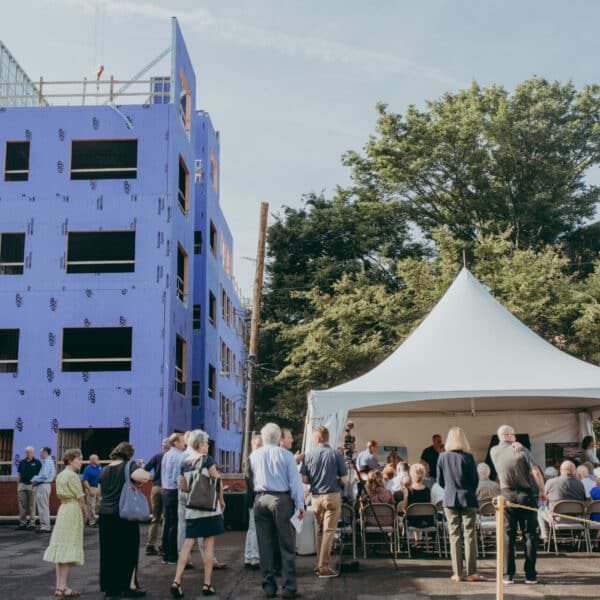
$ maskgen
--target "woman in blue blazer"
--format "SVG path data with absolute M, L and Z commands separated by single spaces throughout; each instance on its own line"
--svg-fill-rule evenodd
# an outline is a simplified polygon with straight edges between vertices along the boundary
M 439 455 L 437 470 L 437 482 L 444 489 L 443 504 L 445 515 L 448 523 L 453 573 L 451 580 L 455 582 L 463 581 L 463 565 L 466 561 L 466 581 L 484 581 L 483 577 L 477 574 L 476 562 L 477 556 L 476 520 L 478 506 L 476 492 L 478 484 L 478 478 L 475 460 L 470 451 L 470 445 L 461 427 L 452 427 L 448 433 L 445 445 L 445 452 Z

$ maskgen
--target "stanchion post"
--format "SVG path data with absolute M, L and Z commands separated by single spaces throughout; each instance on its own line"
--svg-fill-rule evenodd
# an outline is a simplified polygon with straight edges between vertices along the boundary
M 504 596 L 503 591 L 503 581 L 504 567 L 503 563 L 504 551 L 504 517 L 505 499 L 501 495 L 496 497 L 494 502 L 496 509 L 496 600 L 503 600 Z

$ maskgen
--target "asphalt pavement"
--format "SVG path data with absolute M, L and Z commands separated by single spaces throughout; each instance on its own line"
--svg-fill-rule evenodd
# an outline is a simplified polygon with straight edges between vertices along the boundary
M 391 558 L 384 556 L 360 560 L 360 571 L 333 579 L 319 579 L 314 574 L 315 556 L 298 557 L 298 588 L 303 598 L 318 599 L 368 600 L 372 599 L 423 600 L 495 599 L 495 565 L 493 556 L 479 561 L 479 572 L 489 578 L 490 582 L 453 584 L 449 580 L 451 573 L 449 560 L 422 556 L 411 559 L 400 557 L 396 571 Z M 54 598 L 54 565 L 43 561 L 42 556 L 49 538 L 29 531 L 15 531 L 14 525 L 3 524 L 0 528 L 0 600 L 39 600 Z M 597 599 L 600 588 L 600 554 L 561 553 L 558 557 L 541 551 L 538 562 L 540 586 L 524 586 L 522 574 L 516 576 L 517 583 L 506 590 L 505 598 L 512 600 L 520 599 L 567 600 Z M 228 568 L 214 573 L 213 584 L 217 591 L 216 599 L 257 599 L 263 597 L 259 572 L 243 569 L 244 532 L 229 532 L 218 538 L 216 548 L 217 559 L 228 564 Z M 99 590 L 98 530 L 87 528 L 85 534 L 85 565 L 71 569 L 69 585 L 81 591 L 83 599 L 98 600 L 105 598 Z M 169 600 L 169 587 L 174 575 L 174 565 L 161 565 L 159 557 L 147 557 L 141 547 L 139 580 L 149 599 Z M 196 551 L 193 555 L 194 569 L 185 572 L 182 586 L 186 599 L 200 599 L 203 580 L 200 556 Z M 145 539 L 146 526 L 142 526 L 142 539 Z M 522 568 L 522 557 L 517 564 Z

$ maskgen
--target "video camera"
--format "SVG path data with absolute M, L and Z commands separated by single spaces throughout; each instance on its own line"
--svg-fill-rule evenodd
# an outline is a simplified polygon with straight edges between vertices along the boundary
M 345 459 L 348 461 L 352 461 L 354 456 L 355 448 L 355 437 L 351 433 L 352 428 L 353 430 L 354 424 L 352 421 L 348 421 L 344 429 L 344 436 L 343 443 Z

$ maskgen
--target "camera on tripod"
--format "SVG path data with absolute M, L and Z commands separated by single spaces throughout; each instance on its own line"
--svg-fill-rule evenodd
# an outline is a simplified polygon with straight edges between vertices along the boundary
M 344 436 L 343 443 L 345 459 L 348 461 L 352 461 L 355 450 L 355 437 L 351 433 L 352 428 L 353 430 L 354 424 L 352 421 L 348 421 L 344 429 Z

